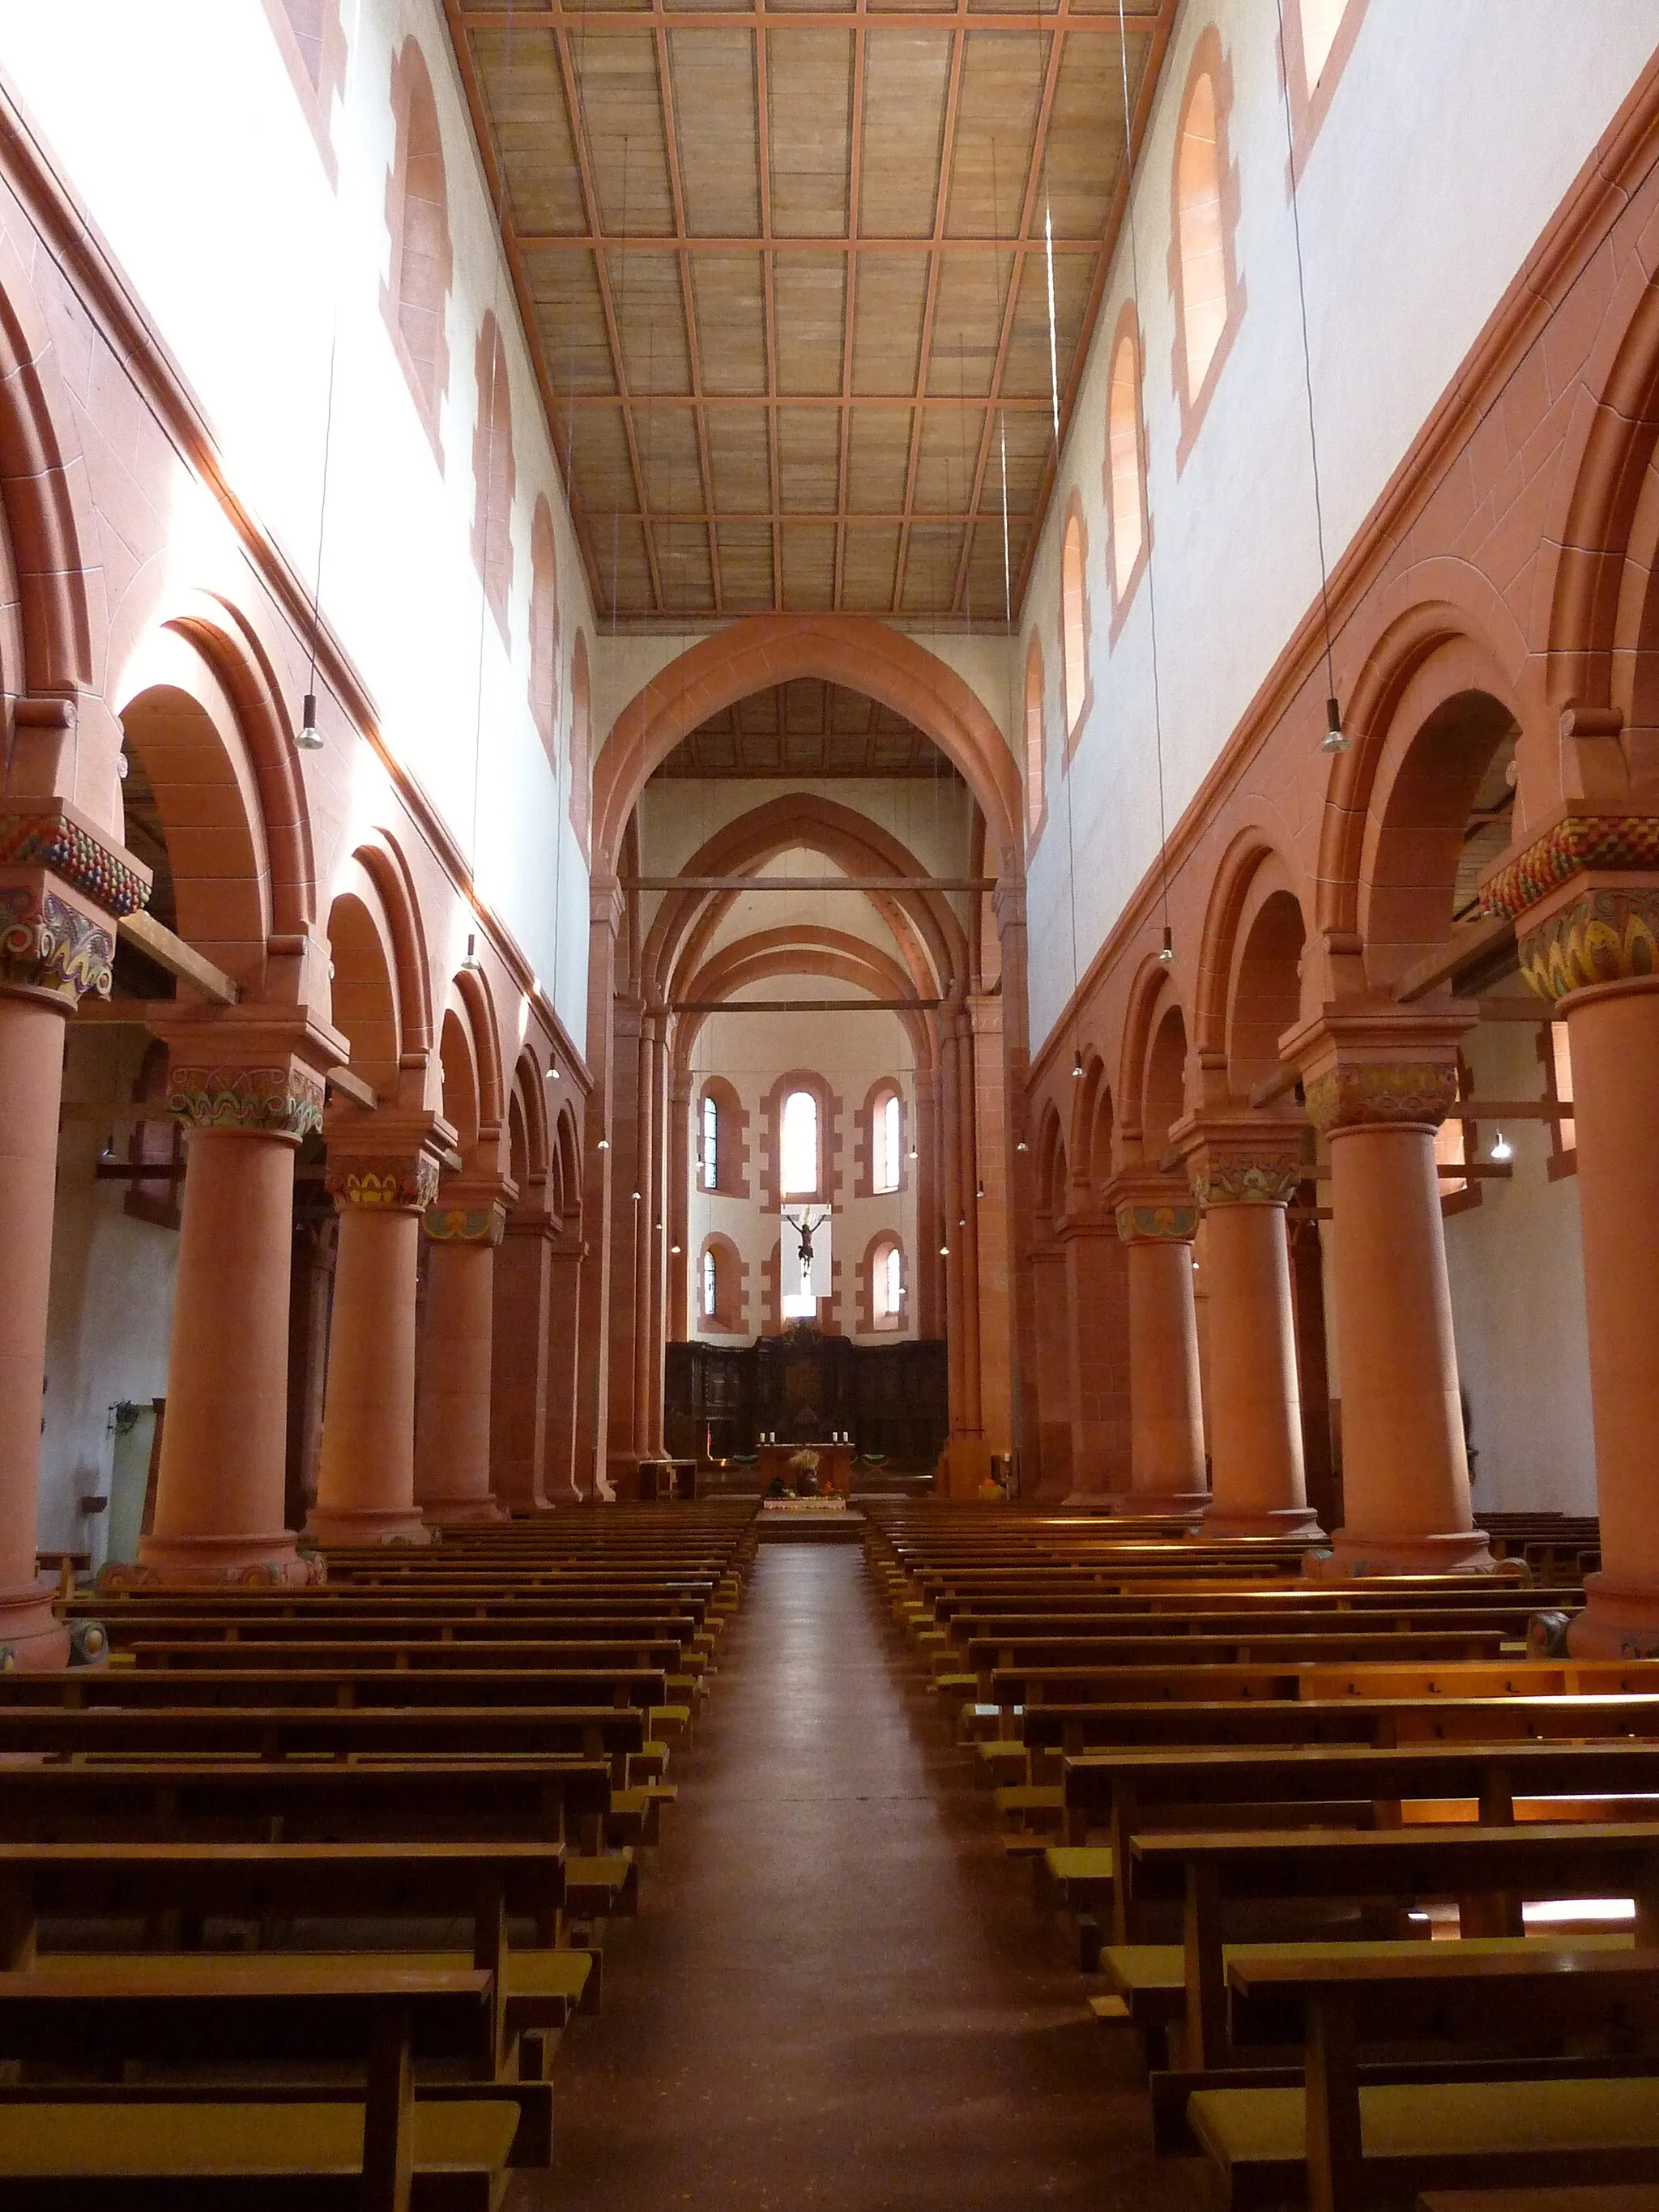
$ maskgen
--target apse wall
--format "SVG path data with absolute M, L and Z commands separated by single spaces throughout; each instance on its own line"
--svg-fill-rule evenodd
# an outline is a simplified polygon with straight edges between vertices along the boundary
M 470 866 L 481 896 L 512 932 L 579 1044 L 586 1030 L 586 857 L 570 819 L 572 660 L 578 633 L 595 633 L 586 581 L 495 234 L 495 222 L 436 0 L 365 0 L 344 11 L 343 77 L 307 110 L 283 0 L 175 0 L 159 9 L 91 0 L 78 6 L 5 9 L 3 65 L 47 152 L 89 216 L 209 419 L 234 499 L 274 538 L 307 588 L 316 577 L 321 514 L 321 605 L 377 706 L 380 735 L 401 770 L 423 787 Z M 392 256 L 388 188 L 397 140 L 394 73 L 415 40 L 435 100 L 447 206 L 451 270 L 441 327 L 446 365 L 433 428 L 423 420 L 385 308 Z M 132 546 L 155 532 L 149 517 L 125 544 L 115 517 L 103 555 L 112 604 L 112 699 L 130 694 L 120 653 L 181 590 L 246 594 L 247 560 L 225 514 L 180 471 L 165 561 L 135 565 Z M 504 334 L 514 466 L 505 635 L 486 597 L 474 544 L 482 331 L 492 314 Z M 544 495 L 554 522 L 559 616 L 556 698 L 560 784 L 530 709 L 532 516 Z M 326 881 L 356 787 L 336 790 L 333 820 L 317 820 L 319 877 Z M 57 334 L 70 380 L 84 368 L 85 348 L 72 312 Z M 325 442 L 330 455 L 325 514 L 321 509 Z
M 1044 656 L 1046 823 L 1028 860 L 1032 1048 L 1050 1034 L 1073 986 L 1070 854 L 1075 853 L 1077 969 L 1084 971 L 1156 856 L 1161 837 L 1151 647 L 1155 593 L 1164 769 L 1163 817 L 1173 827 L 1319 588 L 1275 8 L 1257 0 L 1183 8 L 1164 67 L 1132 202 L 1104 295 L 1009 674 L 1018 707 L 1032 637 Z M 1651 11 L 1620 0 L 1348 0 L 1358 27 L 1316 134 L 1298 146 L 1298 191 L 1327 547 L 1333 565 L 1358 529 L 1641 70 L 1654 46 Z M 1218 46 L 1228 164 L 1220 206 L 1237 270 L 1236 319 L 1195 428 L 1177 402 L 1172 180 L 1180 110 L 1200 40 Z M 1132 246 L 1143 332 L 1140 386 L 1152 560 L 1115 609 L 1107 571 L 1107 407 L 1114 336 L 1133 297 Z M 1073 501 L 1085 532 L 1087 702 L 1067 772 L 1060 710 L 1060 546 Z M 1324 795 L 1316 761 L 1297 803 L 1312 809 Z

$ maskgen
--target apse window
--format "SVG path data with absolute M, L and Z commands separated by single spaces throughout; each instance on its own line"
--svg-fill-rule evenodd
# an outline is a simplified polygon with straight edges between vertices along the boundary
M 1182 126 L 1176 166 L 1176 231 L 1186 394 L 1189 407 L 1198 401 L 1226 327 L 1229 310 L 1228 279 L 1222 193 L 1223 173 L 1214 77 L 1206 71 L 1197 77 L 1190 94 Z
M 708 1192 L 719 1189 L 720 1157 L 719 1105 L 712 1093 L 707 1093 L 702 1100 L 701 1139 L 701 1173 L 702 1188 Z
M 874 1324 L 877 1330 L 896 1330 L 902 1326 L 903 1301 L 902 1262 L 898 1244 L 890 1242 L 878 1247 L 872 1260 L 872 1311 Z
M 811 1092 L 800 1089 L 789 1093 L 784 1102 L 781 1124 L 781 1192 L 784 1199 L 816 1196 L 820 1188 L 818 1102 Z
M 900 1189 L 902 1152 L 902 1109 L 897 1091 L 889 1091 L 876 1107 L 873 1118 L 872 1148 L 876 1168 L 874 1188 L 878 1194 L 893 1193 Z
M 719 1277 L 717 1256 L 714 1249 L 710 1248 L 702 1255 L 701 1294 L 702 1316 L 708 1320 L 716 1319 L 719 1312 Z

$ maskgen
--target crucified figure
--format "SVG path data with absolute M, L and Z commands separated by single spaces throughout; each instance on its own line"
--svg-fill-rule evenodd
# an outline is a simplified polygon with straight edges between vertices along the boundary
M 813 1261 L 813 1233 L 830 1218 L 830 1210 L 826 1209 L 815 1216 L 802 1215 L 795 1220 L 800 1274 L 800 1293 L 803 1297 L 811 1297 L 811 1275 Z

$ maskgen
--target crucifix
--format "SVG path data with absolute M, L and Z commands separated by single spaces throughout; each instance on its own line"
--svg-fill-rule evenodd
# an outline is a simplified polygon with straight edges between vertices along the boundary
M 813 1234 L 830 1219 L 830 1212 L 827 1208 L 815 1216 L 803 1212 L 793 1218 L 798 1242 L 800 1293 L 803 1298 L 810 1298 L 813 1296 L 811 1281 L 814 1254 Z

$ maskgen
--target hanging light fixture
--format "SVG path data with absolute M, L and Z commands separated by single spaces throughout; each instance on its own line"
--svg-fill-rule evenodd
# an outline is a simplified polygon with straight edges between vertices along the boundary
M 1500 1164 L 1507 1163 L 1513 1158 L 1513 1146 L 1499 1130 L 1490 1150 L 1489 1157 L 1492 1161 Z
M 322 750 L 325 743 L 317 726 L 317 701 L 315 693 L 308 692 L 304 697 L 301 726 L 295 738 L 296 748 L 305 751 Z
M 608 1138 L 602 1136 L 598 1139 L 596 1149 L 599 1152 L 608 1152 L 611 1148 Z
M 1083 1080 L 1085 1073 L 1079 1047 L 1074 1049 L 1074 1060 L 1072 1073 L 1073 1079 Z
M 1022 1154 L 1029 1153 L 1030 1147 L 1026 1140 L 1022 1138 L 1017 1142 L 1016 1152 Z
M 939 1249 L 940 1256 L 950 1257 L 950 1248 L 948 1243 L 942 1243 Z
M 1340 754 L 1349 750 L 1351 741 L 1343 728 L 1339 702 L 1334 695 L 1327 699 L 1327 730 L 1321 744 L 1321 750 L 1328 755 Z
M 1158 957 L 1161 963 L 1167 965 L 1172 964 L 1174 957 L 1171 927 L 1167 921 L 1164 925 L 1161 947 Z

